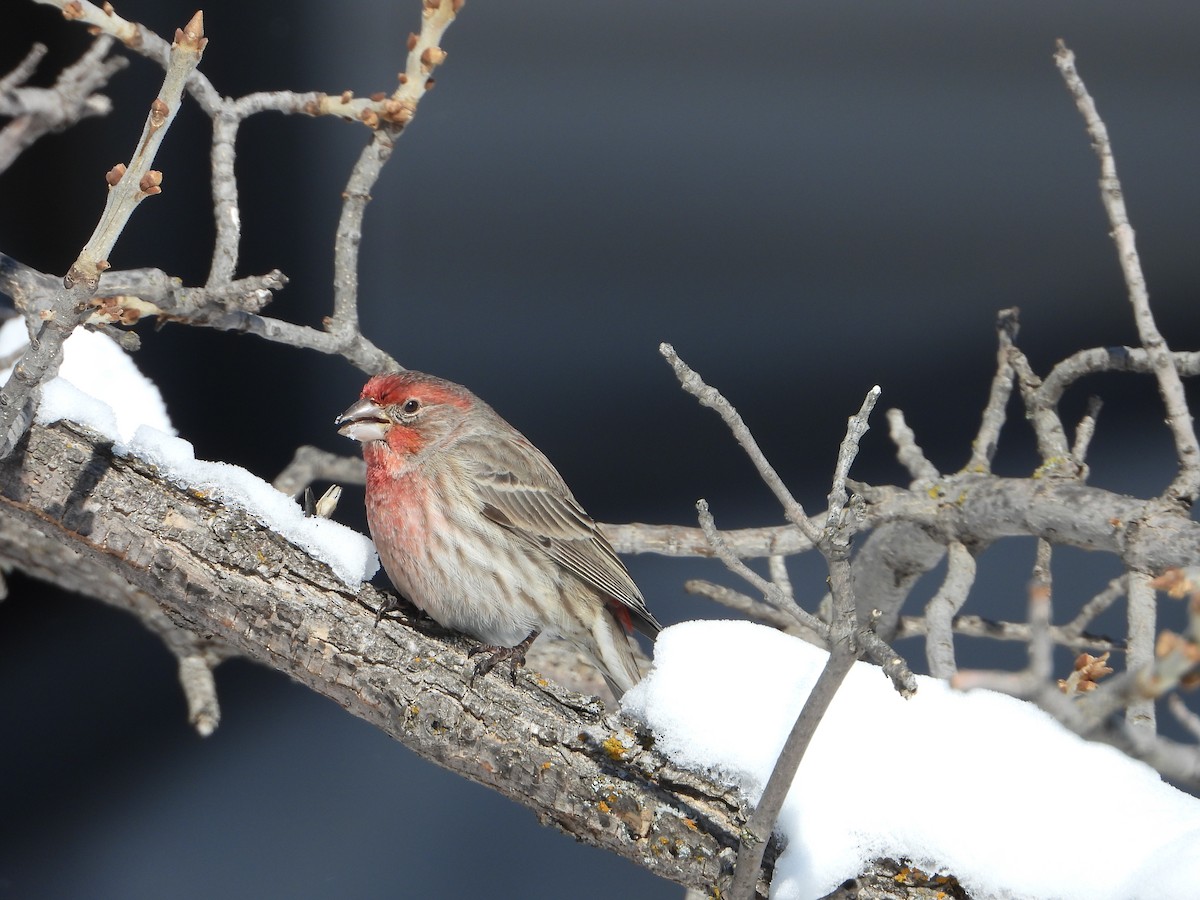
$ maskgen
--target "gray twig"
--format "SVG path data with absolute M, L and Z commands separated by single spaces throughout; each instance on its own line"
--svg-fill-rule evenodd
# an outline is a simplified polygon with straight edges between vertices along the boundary
M 1074 55 L 1060 39 L 1057 44 L 1055 60 L 1066 85 L 1084 119 L 1091 142 L 1100 164 L 1100 195 L 1108 216 L 1141 342 L 1150 358 L 1167 414 L 1167 423 L 1173 437 L 1180 464 L 1180 471 L 1166 492 L 1166 496 L 1190 506 L 1200 492 L 1200 448 L 1180 376 L 1167 343 L 1158 329 L 1150 307 L 1148 291 L 1136 247 L 1134 231 L 1129 220 L 1108 132 L 1094 102 L 1076 68 Z
M 1080 474 L 1080 480 L 1087 480 L 1088 468 L 1086 460 L 1091 441 L 1094 436 L 1099 413 L 1103 405 L 1100 398 L 1094 395 L 1089 398 L 1086 410 L 1075 431 L 1075 437 L 1071 450 L 1071 457 Z
M 975 579 L 976 567 L 975 557 L 965 545 L 957 541 L 950 544 L 947 549 L 947 567 L 946 574 L 938 591 L 925 607 L 925 620 L 927 624 L 926 656 L 930 674 L 938 678 L 949 680 L 957 670 L 953 637 L 955 617 L 965 602 Z
M 1128 636 L 1127 669 L 1129 673 L 1149 672 L 1155 664 L 1155 644 L 1157 628 L 1157 597 L 1149 576 L 1138 572 L 1129 572 L 1126 581 L 1127 594 Z M 1133 698 L 1126 708 L 1126 725 L 1151 736 L 1156 732 L 1156 716 L 1153 697 L 1139 696 Z
M 726 424 L 782 507 L 788 521 L 816 546 L 822 534 L 809 520 L 800 504 L 792 495 L 767 459 L 740 415 L 730 402 L 716 389 L 708 385 L 679 356 L 669 343 L 661 343 L 659 351 L 672 367 L 684 390 L 696 397 L 702 405 L 709 407 L 718 413 Z
M 917 444 L 913 430 L 907 424 L 903 413 L 900 409 L 892 408 L 887 411 L 886 415 L 889 426 L 889 435 L 897 449 L 897 459 L 908 471 L 912 478 L 912 485 L 936 482 L 942 475 L 926 456 L 922 448 Z
M 1124 372 L 1146 374 L 1153 374 L 1154 370 L 1150 355 L 1144 348 L 1114 347 L 1092 348 L 1078 351 L 1055 365 L 1044 380 L 1040 390 L 1039 402 L 1056 406 L 1067 389 L 1077 381 L 1089 375 L 1110 372 Z M 1200 376 L 1200 352 L 1171 352 L 1173 364 L 1182 376 Z
M 324 451 L 312 446 L 305 445 L 297 448 L 291 461 L 274 480 L 273 486 L 282 493 L 296 497 L 314 482 L 320 480 L 330 481 L 342 484 L 365 484 L 365 465 L 361 457 L 346 457 Z
M 972 445 L 972 454 L 967 466 L 973 471 L 990 472 L 992 463 L 1006 418 L 1006 410 L 1012 392 L 1014 373 L 1011 357 L 1011 352 L 1019 327 L 1019 308 L 1013 307 L 999 311 L 996 325 L 998 337 L 997 369 L 992 381 L 986 406 L 982 416 L 979 429 Z
M 779 610 L 791 616 L 803 626 L 828 639 L 828 626 L 799 606 L 774 583 L 764 578 L 744 563 L 732 549 L 716 526 L 706 500 L 700 499 L 696 505 L 700 527 L 714 553 L 730 571 L 747 581 L 762 593 L 769 603 Z
M 150 170 L 154 157 L 179 108 L 184 82 L 199 63 L 205 43 L 202 15 L 198 12 L 184 29 L 178 31 L 159 96 L 153 101 L 140 137 L 128 164 L 115 167 L 106 177 L 110 187 L 105 208 L 94 231 L 64 279 L 64 285 L 22 359 L 15 365 L 12 376 L 0 391 L 0 459 L 8 456 L 31 424 L 39 398 L 41 385 L 56 375 L 62 360 L 62 345 L 71 332 L 86 319 L 90 302 L 98 286 L 101 273 L 109 267 L 108 256 L 137 205 L 145 198 L 160 192 L 161 173 Z
M 951 627 L 955 634 L 992 640 L 1028 643 L 1032 640 L 1029 622 L 994 621 L 977 615 L 959 615 L 952 618 Z M 1075 650 L 1099 651 L 1124 651 L 1124 643 L 1099 635 L 1092 634 L 1085 631 L 1074 631 L 1066 626 L 1052 626 L 1049 630 L 1049 636 L 1055 644 Z M 902 616 L 895 636 L 896 640 L 926 636 L 929 632 L 928 616 Z
M 87 117 L 105 115 L 112 109 L 108 98 L 96 92 L 128 63 L 123 57 L 105 58 L 112 45 L 112 38 L 101 35 L 77 61 L 62 72 L 51 88 L 21 86 L 33 73 L 46 52 L 45 45 L 36 44 L 18 66 L 0 81 L 0 115 L 13 118 L 0 132 L 0 172 L 5 171 L 21 153 L 43 135 L 63 130 Z

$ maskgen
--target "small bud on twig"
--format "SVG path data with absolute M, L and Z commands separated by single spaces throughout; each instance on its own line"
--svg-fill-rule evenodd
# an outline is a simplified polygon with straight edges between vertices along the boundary
M 175 30 L 174 46 L 192 50 L 198 54 L 202 53 L 208 41 L 204 36 L 203 25 L 203 12 L 198 10 L 184 28 Z
M 420 59 L 423 73 L 427 74 L 443 62 L 447 56 L 446 52 L 439 47 L 428 47 L 422 53 Z
M 150 127 L 153 129 L 161 128 L 168 118 L 170 110 L 167 104 L 160 98 L 156 98 L 151 105 L 150 120 Z
M 144 175 L 139 183 L 139 188 L 141 192 L 147 196 L 157 194 L 161 192 L 162 173 L 157 170 L 150 170 Z

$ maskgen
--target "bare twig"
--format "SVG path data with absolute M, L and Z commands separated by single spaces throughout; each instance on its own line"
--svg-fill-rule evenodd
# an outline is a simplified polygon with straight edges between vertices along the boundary
M 282 493 L 295 497 L 314 482 L 320 480 L 331 481 L 343 484 L 363 484 L 365 480 L 365 465 L 361 457 L 345 457 L 305 445 L 296 449 L 292 462 L 274 479 L 273 486 Z
M 1012 392 L 1014 373 L 1010 354 L 1019 328 L 1019 310 L 1015 307 L 999 311 L 996 325 L 998 336 L 997 370 L 993 378 L 988 398 L 977 435 L 972 444 L 972 454 L 967 466 L 973 471 L 990 472 L 992 463 L 998 444 L 1000 434 L 1006 419 L 1006 409 Z
M 105 208 L 94 231 L 64 279 L 64 286 L 27 351 L 16 365 L 11 378 L 0 391 L 0 459 L 9 455 L 32 421 L 41 385 L 56 374 L 62 360 L 62 343 L 87 316 L 88 305 L 99 284 L 100 274 L 109 267 L 108 256 L 135 208 L 145 198 L 160 192 L 161 174 L 150 170 L 154 157 L 179 108 L 184 82 L 200 61 L 205 43 L 202 15 L 198 12 L 185 28 L 177 31 L 161 93 L 151 105 L 143 131 L 128 164 L 115 167 L 107 176 L 110 188 Z
M 1052 545 L 1045 538 L 1038 538 L 1036 557 L 1031 581 L 1028 588 L 1030 638 L 1029 649 L 1029 670 L 1031 679 L 1040 684 L 1051 680 L 1053 662 L 1053 643 L 1049 633 L 1053 618 L 1052 608 L 1053 598 L 1051 563 Z
M 780 591 L 795 602 L 795 598 L 787 566 L 786 557 L 780 554 L 774 554 L 768 557 L 768 569 L 772 582 L 776 584 Z
M 128 61 L 121 57 L 106 58 L 113 41 L 108 37 L 101 37 L 94 42 L 78 61 L 63 71 L 52 88 L 20 87 L 31 75 L 46 52 L 45 45 L 36 45 L 18 66 L 0 81 L 0 114 L 14 118 L 0 132 L 0 172 L 6 170 L 19 155 L 44 134 L 62 130 L 87 117 L 107 114 L 112 109 L 108 97 L 95 93 L 117 72 L 124 68 Z
M 35 43 L 17 66 L 0 80 L 0 115 L 13 116 L 20 115 L 25 111 L 22 103 L 14 103 L 14 98 L 9 95 L 19 86 L 23 84 L 33 75 L 41 61 L 48 51 L 47 45 Z
M 705 597 L 742 614 L 753 620 L 796 636 L 823 647 L 827 646 L 828 634 L 827 626 L 819 633 L 803 625 L 793 616 L 785 613 L 774 606 L 728 587 L 697 579 L 688 579 L 683 586 L 685 591 L 690 594 Z
M 1072 621 L 1062 626 L 1063 635 L 1081 635 L 1092 620 L 1104 612 L 1118 599 L 1126 594 L 1128 575 L 1121 575 L 1111 580 L 1105 588 L 1086 603 Z
M 1180 464 L 1180 471 L 1166 492 L 1168 497 L 1189 506 L 1194 503 L 1200 490 L 1200 448 L 1180 376 L 1166 342 L 1157 327 L 1149 303 L 1149 296 L 1136 247 L 1134 231 L 1129 220 L 1107 130 L 1094 102 L 1076 68 L 1074 55 L 1060 39 L 1055 55 L 1056 64 L 1084 119 L 1092 145 L 1100 164 L 1100 193 L 1111 227 L 1141 343 L 1149 355 L 1167 413 L 1167 423 L 1173 436 Z
M 1039 454 L 1043 462 L 1041 474 L 1052 472 L 1074 475 L 1073 471 L 1064 471 L 1070 464 L 1070 450 L 1064 427 L 1056 406 L 1046 403 L 1041 392 L 1042 382 L 1034 372 L 1028 360 L 1018 347 L 1012 344 L 1009 348 L 1009 360 L 1025 405 L 1027 417 L 1033 427 L 1038 446 Z
M 889 426 L 889 435 L 897 449 L 897 459 L 907 469 L 913 480 L 913 485 L 934 482 L 941 478 L 941 474 L 926 456 L 922 448 L 916 443 L 915 434 L 907 424 L 903 412 L 899 409 L 893 408 L 888 410 L 886 415 Z
M 764 578 L 744 563 L 731 548 L 722 533 L 718 531 L 706 500 L 700 499 L 696 505 L 700 526 L 714 554 L 735 574 L 747 581 L 760 591 L 768 601 L 779 610 L 791 616 L 803 626 L 828 639 L 828 626 L 800 607 L 775 584 Z
M 845 513 L 848 500 L 846 481 L 880 391 L 878 385 L 869 391 L 858 413 L 849 418 L 832 479 L 827 522 L 817 545 L 829 565 L 834 614 L 829 628 L 831 653 L 793 726 L 752 815 L 743 829 L 729 895 L 736 900 L 748 900 L 756 896 L 764 850 L 803 757 L 832 699 L 858 657 L 866 635 L 874 636 L 870 628 L 859 628 L 850 563 L 850 538 L 857 526 Z M 885 669 L 906 696 L 915 690 L 915 680 L 897 655 L 876 638 L 871 650 L 885 658 Z M 741 421 L 731 406 L 723 416 L 731 428 Z M 743 447 L 758 449 L 746 429 Z M 763 465 L 773 474 L 764 458 Z
M 1028 626 L 1029 664 L 1024 670 L 1017 672 L 982 670 L 960 670 L 952 676 L 951 683 L 955 688 L 966 689 L 982 687 L 1021 697 L 1035 697 L 1045 692 L 1051 681 L 1053 659 L 1052 614 L 1052 579 L 1050 565 L 1052 546 L 1046 539 L 1039 539 L 1033 573 L 1028 589 Z
M 849 471 L 858 452 L 861 440 L 869 428 L 869 417 L 881 393 L 881 388 L 877 384 L 869 390 L 858 412 L 849 418 L 845 435 L 840 445 L 828 500 L 827 530 L 846 528 L 846 539 L 857 529 L 848 528 L 843 516 L 849 497 L 846 487 Z
M 66 19 L 88 25 L 91 33 L 111 35 L 121 42 L 130 50 L 156 62 L 165 70 L 169 67 L 171 54 L 173 46 L 150 29 L 121 17 L 108 2 L 99 7 L 88 0 L 32 0 L 37 3 L 60 9 Z M 204 74 L 194 68 L 186 77 L 186 89 L 210 117 L 214 114 L 221 97 Z
M 763 855 L 780 809 L 808 746 L 832 700 L 857 658 L 857 652 L 851 642 L 835 641 L 829 658 L 812 688 L 787 738 L 755 809 L 742 832 L 734 876 L 728 895 L 733 900 L 752 900 L 757 894 Z
M 1096 396 L 1091 396 L 1088 401 L 1086 410 L 1075 431 L 1075 437 L 1071 450 L 1071 456 L 1080 473 L 1080 480 L 1086 480 L 1088 472 L 1086 460 L 1091 441 L 1094 435 L 1098 416 L 1103 404 L 1100 398 Z
M 401 132 L 411 122 L 421 98 L 433 85 L 432 73 L 447 56 L 438 44 L 462 5 L 462 0 L 424 0 L 421 31 L 409 37 L 406 67 L 393 94 L 354 99 L 348 92 L 335 96 L 318 93 L 262 92 L 235 99 L 223 99 L 206 78 L 193 72 L 186 86 L 213 121 L 212 182 L 216 236 L 207 289 L 217 293 L 232 284 L 238 261 L 241 226 L 237 183 L 234 171 L 234 146 L 239 128 L 246 117 L 268 110 L 311 115 L 333 115 L 362 122 L 372 129 L 372 137 L 350 174 L 335 240 L 334 311 L 322 331 L 259 316 L 256 309 L 198 308 L 174 319 L 221 329 L 248 331 L 270 340 L 340 355 L 362 370 L 370 373 L 401 368 L 397 362 L 364 337 L 358 328 L 357 295 L 357 260 L 363 214 L 373 187 Z M 117 16 L 108 3 L 102 8 L 84 0 L 37 0 L 62 9 L 65 17 L 89 24 L 95 32 L 114 36 L 132 49 L 167 65 L 169 57 L 165 42 L 146 27 Z
M 1200 716 L 1188 708 L 1178 693 L 1173 693 L 1167 699 L 1168 708 L 1180 724 L 1193 736 L 1195 740 L 1200 741 Z
M 1149 576 L 1136 572 L 1130 572 L 1126 580 L 1128 610 L 1128 639 L 1127 668 L 1130 673 L 1149 672 L 1155 663 L 1154 651 L 1157 628 L 1157 597 Z M 1126 726 L 1153 735 L 1156 729 L 1156 715 L 1152 697 L 1139 696 L 1126 707 Z
M 1078 351 L 1055 365 L 1045 379 L 1039 391 L 1040 395 L 1039 402 L 1054 405 L 1058 403 L 1067 389 L 1077 381 L 1089 375 L 1108 372 L 1123 372 L 1153 374 L 1154 370 L 1150 355 L 1145 349 L 1124 347 L 1102 347 Z M 1200 376 L 1200 352 L 1171 352 L 1171 359 L 1181 376 Z
M 958 615 L 950 622 L 953 632 L 964 636 L 1001 641 L 1028 643 L 1032 640 L 1029 622 L 994 621 L 975 615 Z M 1110 638 L 1081 631 L 1073 631 L 1066 626 L 1049 628 L 1050 638 L 1055 644 L 1076 650 L 1099 651 L 1124 651 L 1124 643 Z M 926 616 L 910 616 L 902 616 L 895 636 L 896 640 L 927 635 L 929 631 L 929 622 Z
M 392 100 L 407 112 L 401 120 L 381 123 L 354 166 L 343 194 L 344 201 L 335 236 L 334 277 L 334 312 L 327 329 L 336 337 L 349 344 L 360 338 L 357 305 L 358 274 L 357 270 L 358 250 L 362 234 L 362 219 L 373 187 L 394 146 L 396 139 L 415 113 L 420 100 L 433 83 L 431 73 L 447 56 L 439 45 L 444 32 L 454 19 L 464 0 L 424 0 L 422 26 L 419 34 L 410 36 L 407 66 Z M 388 369 L 399 368 L 394 362 Z
M 953 633 L 954 618 L 965 602 L 975 579 L 976 565 L 974 556 L 966 546 L 956 540 L 947 547 L 947 571 L 939 590 L 925 607 L 925 620 L 927 624 L 926 656 L 930 674 L 938 678 L 951 679 L 957 669 L 954 650 Z
M 714 409 L 726 424 L 782 507 L 789 522 L 815 545 L 820 539 L 821 533 L 808 519 L 799 503 L 791 494 L 765 456 L 739 413 L 720 392 L 706 384 L 678 355 L 669 343 L 662 343 L 659 349 L 661 354 L 672 367 L 684 390 L 696 397 L 702 405 Z

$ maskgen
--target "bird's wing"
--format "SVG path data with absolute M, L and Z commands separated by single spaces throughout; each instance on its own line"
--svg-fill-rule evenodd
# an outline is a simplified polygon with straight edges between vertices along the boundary
M 644 598 L 610 544 L 600 532 L 596 524 L 577 502 L 561 477 L 544 455 L 523 437 L 516 435 L 511 438 L 492 438 L 474 452 L 467 446 L 460 445 L 463 457 L 470 460 L 485 517 L 516 534 L 543 552 L 626 611 L 638 629 L 652 636 L 662 628 L 647 608 Z M 475 438 L 467 438 L 462 444 L 469 444 Z

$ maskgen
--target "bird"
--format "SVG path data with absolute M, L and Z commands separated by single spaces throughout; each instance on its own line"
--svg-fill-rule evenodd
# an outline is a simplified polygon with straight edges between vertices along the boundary
M 662 629 L 617 553 L 570 491 L 562 476 L 538 448 L 467 387 L 414 370 L 375 375 L 365 385 L 358 400 L 334 421 L 341 434 L 361 442 L 366 467 L 366 518 L 385 572 L 401 595 L 441 625 L 482 641 L 471 653 L 487 653 L 472 672 L 472 681 L 507 659 L 513 681 L 529 647 L 542 634 L 564 638 L 594 663 L 617 699 L 642 678 L 630 637 L 635 628 L 653 639 Z

